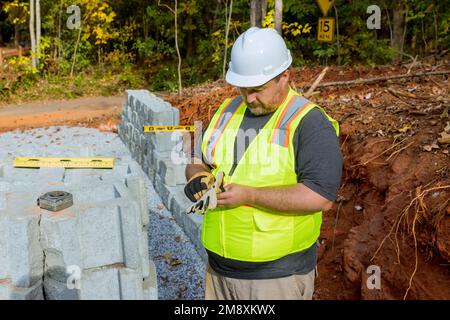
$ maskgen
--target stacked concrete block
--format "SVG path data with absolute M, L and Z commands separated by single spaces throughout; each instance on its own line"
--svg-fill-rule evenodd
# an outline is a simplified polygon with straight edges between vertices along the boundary
M 36 169 L 30 176 L 40 176 L 36 180 L 28 181 L 28 189 L 23 192 L 23 186 L 13 179 L 21 169 L 8 167 L 0 179 L 0 299 L 157 299 L 156 273 L 153 262 L 149 261 L 147 227 L 149 221 L 146 192 L 143 180 L 143 172 L 136 163 L 130 159 L 117 159 L 114 169 Z M 41 194 L 55 190 L 67 191 L 73 195 L 74 205 L 57 213 L 41 209 L 37 206 L 36 200 Z
M 201 256 L 206 260 L 206 254 L 201 243 L 201 228 L 203 217 L 196 215 L 188 215 L 184 212 L 192 203 L 184 196 L 183 188 L 186 183 L 185 174 L 186 164 L 188 160 L 183 151 L 182 136 L 180 132 L 165 132 L 143 133 L 143 125 L 179 125 L 179 110 L 173 107 L 167 102 L 144 90 L 127 90 L 122 113 L 122 121 L 119 131 L 119 135 L 124 143 L 130 150 L 134 159 L 139 163 L 154 185 L 155 189 L 159 194 L 164 204 L 173 214 L 176 220 L 193 242 Z
M 178 132 L 163 132 L 143 133 L 143 126 L 148 125 L 164 125 L 171 126 L 179 124 L 179 110 L 173 107 L 168 103 L 157 97 L 146 90 L 127 90 L 126 95 L 126 102 L 123 107 L 122 118 L 122 123 L 119 129 L 119 135 L 129 149 L 133 157 L 142 167 L 153 182 L 155 175 L 162 177 L 164 183 L 170 186 L 181 185 L 185 184 L 184 172 L 186 160 L 181 148 L 182 144 L 182 135 Z

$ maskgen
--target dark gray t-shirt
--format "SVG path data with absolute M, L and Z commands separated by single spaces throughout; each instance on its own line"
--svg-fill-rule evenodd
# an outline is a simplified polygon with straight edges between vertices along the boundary
M 340 184 L 343 160 L 335 130 L 324 114 L 318 109 L 313 109 L 304 117 L 294 133 L 293 145 L 295 154 L 295 169 L 298 181 L 329 200 L 334 201 Z M 294 253 L 273 261 L 265 262 L 250 262 L 228 259 L 207 250 L 209 263 L 214 271 L 226 277 L 245 279 L 265 279 L 285 277 L 295 274 L 306 274 L 313 270 L 317 262 L 317 249 L 315 244 L 308 249 Z M 261 116 L 255 116 L 247 109 L 239 129 L 245 130 L 252 129 L 259 132 L 271 117 L 273 113 Z M 250 134 L 249 138 L 245 140 L 245 148 L 237 148 L 235 142 L 234 155 L 234 165 L 230 173 L 231 174 L 253 138 Z

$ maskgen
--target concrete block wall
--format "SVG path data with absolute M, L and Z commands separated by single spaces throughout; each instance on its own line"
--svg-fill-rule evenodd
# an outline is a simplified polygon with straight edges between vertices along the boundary
M 188 160 L 183 151 L 182 133 L 163 132 L 143 133 L 143 125 L 179 125 L 179 110 L 163 100 L 146 90 L 127 90 L 122 111 L 122 121 L 119 131 L 119 136 L 132 153 L 132 157 L 138 162 L 150 179 L 165 205 L 172 213 L 176 221 L 184 230 L 194 244 L 201 257 L 206 261 L 206 253 L 201 243 L 200 236 L 203 217 L 198 215 L 188 215 L 184 212 L 192 203 L 185 197 L 183 189 L 186 182 L 185 175 L 186 164 Z
M 116 158 L 116 166 L 112 169 L 65 169 L 61 168 L 29 169 L 15 168 L 11 165 L 3 165 L 0 169 L 0 300 L 5 299 L 157 299 L 156 271 L 153 262 L 149 260 L 147 228 L 149 221 L 146 193 L 143 180 L 143 172 L 137 163 L 130 158 Z M 66 209 L 56 212 L 40 209 L 35 201 L 41 194 L 56 190 L 69 191 L 73 196 L 74 205 Z

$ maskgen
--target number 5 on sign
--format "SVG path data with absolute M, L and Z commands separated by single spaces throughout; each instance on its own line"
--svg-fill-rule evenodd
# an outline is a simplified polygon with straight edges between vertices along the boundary
M 334 26 L 335 21 L 334 18 L 327 17 L 325 18 L 319 18 L 318 27 L 318 41 L 323 42 L 333 42 L 334 38 Z

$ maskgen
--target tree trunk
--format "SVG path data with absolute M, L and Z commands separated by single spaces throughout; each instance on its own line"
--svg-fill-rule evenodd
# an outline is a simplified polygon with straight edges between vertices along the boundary
M 262 5 L 260 0 L 251 0 L 251 5 L 250 20 L 251 26 L 262 27 L 262 16 L 261 18 L 262 12 Z
M 233 0 L 231 0 L 230 3 L 229 13 L 227 17 L 226 18 L 226 23 L 225 42 L 224 58 L 223 63 L 223 77 L 225 80 L 226 64 L 227 60 L 228 42 L 229 28 L 231 19 L 233 4 Z
M 14 44 L 16 48 L 18 48 L 20 43 L 20 31 L 19 24 L 15 24 L 14 27 L 15 34 L 14 39 Z
M 275 29 L 281 36 L 282 32 L 282 26 L 283 8 L 283 1 L 281 0 L 275 0 L 275 18 L 274 16 L 275 22 Z
M 62 10 L 62 2 L 60 2 L 60 4 L 58 16 L 58 33 L 57 38 L 56 53 L 57 51 L 56 57 L 59 59 L 61 55 L 61 28 Z M 58 71 L 59 73 L 60 64 L 58 60 Z
M 80 24 L 78 32 L 77 40 L 75 46 L 72 60 L 72 64 L 70 73 L 70 77 L 72 77 L 76 61 L 76 57 L 78 48 L 80 41 L 82 29 L 83 25 L 84 27 L 84 22 L 88 19 L 85 18 Z
M 35 30 L 34 25 L 35 19 L 34 4 L 34 0 L 30 0 L 30 15 L 29 28 L 30 32 L 31 48 L 32 67 L 36 69 L 36 47 Z
M 261 0 L 261 11 L 262 21 L 264 21 L 264 19 L 267 13 L 267 0 Z
M 37 57 L 36 61 L 37 67 L 38 67 L 40 63 L 41 53 L 40 45 L 41 29 L 41 24 L 40 5 L 40 0 L 36 0 L 36 47 Z
M 391 45 L 397 52 L 396 59 L 397 61 L 401 59 L 401 52 L 403 52 L 403 43 L 404 23 L 405 13 L 403 1 L 395 1 L 393 9 L 393 28 Z
M 186 58 L 190 58 L 192 55 L 194 51 L 194 47 L 193 30 L 191 29 L 190 28 L 187 32 L 187 39 L 186 54 Z M 189 17 L 187 21 L 188 25 L 192 25 L 192 18 Z
M 182 94 L 182 89 L 181 70 L 181 62 L 182 64 L 181 56 L 178 44 L 178 2 L 179 1 L 175 0 L 175 7 L 174 11 L 175 21 L 175 42 L 176 50 L 178 58 L 178 66 L 177 70 L 178 76 L 178 95 L 181 96 Z

